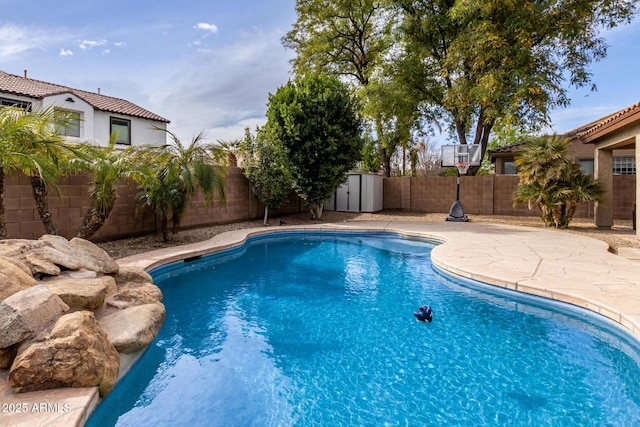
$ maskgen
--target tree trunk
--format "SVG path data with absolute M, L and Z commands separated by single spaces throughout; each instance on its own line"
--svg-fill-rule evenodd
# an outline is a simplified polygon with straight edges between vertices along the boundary
M 181 221 L 181 215 L 176 213 L 174 210 L 172 217 L 172 233 L 174 234 L 178 233 L 180 227 Z M 165 215 L 165 222 L 166 220 L 166 213 Z
M 383 133 L 382 126 L 377 118 L 375 121 L 376 132 L 378 136 L 379 153 L 380 157 L 381 165 L 383 169 L 383 174 L 386 178 L 391 176 L 390 157 L 387 152 L 385 140 Z
M 5 197 L 4 178 L 5 180 L 4 172 L 4 168 L 0 165 L 0 239 L 4 239 L 7 237 L 6 222 L 5 205 L 4 200 L 5 202 Z
M 264 214 L 263 225 L 266 226 L 268 225 L 268 213 L 269 209 L 268 206 L 265 205 Z
M 95 207 L 93 200 L 91 205 L 84 217 L 82 225 L 77 233 L 77 237 L 85 239 L 88 239 L 96 233 L 102 226 L 105 222 L 109 215 L 111 210 L 110 208 L 106 214 L 100 214 Z
M 163 241 L 166 242 L 169 240 L 168 235 L 168 221 L 167 214 L 162 212 L 160 220 L 160 225 L 162 237 Z M 175 223 L 175 218 L 174 220 L 174 225 Z
M 323 202 L 318 203 L 312 203 L 310 206 L 311 215 L 313 220 L 320 220 L 322 216 L 323 210 Z
M 38 175 L 30 175 L 30 180 L 32 191 L 36 204 L 37 209 L 42 223 L 43 223 L 46 233 L 52 235 L 58 235 L 57 230 L 52 220 L 52 215 L 49 208 L 48 201 L 48 190 L 42 178 Z

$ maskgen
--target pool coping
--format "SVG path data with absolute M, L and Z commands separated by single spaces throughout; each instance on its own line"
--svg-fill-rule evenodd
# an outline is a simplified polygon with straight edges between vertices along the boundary
M 357 232 L 388 232 L 443 242 L 432 250 L 432 262 L 438 269 L 452 274 L 497 286 L 579 306 L 604 316 L 618 324 L 640 342 L 640 263 L 609 253 L 607 244 L 595 239 L 558 230 L 479 223 L 408 221 L 346 221 L 298 226 L 265 227 L 239 230 L 223 233 L 203 242 L 151 251 L 116 260 L 120 266 L 143 268 L 147 271 L 165 264 L 205 255 L 240 246 L 252 237 L 276 233 L 314 231 Z M 13 394 L 6 381 L 6 375 L 0 375 L 0 391 L 1 401 L 27 408 L 27 412 L 0 412 L 0 426 L 42 425 L 53 426 L 83 426 L 99 400 L 96 387 L 71 388 L 20 394 Z M 121 376 L 132 363 L 127 363 Z

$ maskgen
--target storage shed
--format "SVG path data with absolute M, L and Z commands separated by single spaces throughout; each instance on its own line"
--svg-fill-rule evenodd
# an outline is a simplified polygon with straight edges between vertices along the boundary
M 338 188 L 333 198 L 330 199 L 325 202 L 324 210 L 330 210 L 352 212 L 375 212 L 383 210 L 383 176 L 374 174 L 353 172 L 347 174 L 347 181 Z

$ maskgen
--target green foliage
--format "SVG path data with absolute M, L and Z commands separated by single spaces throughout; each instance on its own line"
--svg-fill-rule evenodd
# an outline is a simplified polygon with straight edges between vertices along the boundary
M 514 201 L 516 205 L 527 203 L 530 209 L 536 204 L 541 210 L 541 218 L 547 226 L 552 224 L 557 228 L 566 228 L 572 219 L 579 202 L 601 201 L 603 192 L 602 186 L 588 175 L 584 175 L 581 171 L 580 166 L 571 160 L 568 155 L 568 140 L 554 135 L 528 139 L 526 143 L 518 152 L 518 156 L 515 161 L 519 171 L 520 182 L 516 190 Z
M 224 190 L 226 172 L 226 168 L 218 164 L 216 160 L 222 159 L 226 153 L 219 147 L 204 143 L 204 133 L 200 133 L 187 145 L 183 144 L 175 134 L 164 129 L 156 128 L 165 132 L 170 136 L 170 143 L 155 150 L 147 146 L 146 151 L 152 150 L 153 156 L 146 155 L 142 157 L 144 165 L 150 168 L 150 172 L 142 183 L 142 190 L 137 196 L 140 203 L 148 207 L 160 217 L 163 240 L 168 241 L 168 218 L 170 214 L 173 222 L 172 233 L 178 233 L 181 219 L 185 212 L 189 199 L 201 191 L 204 196 L 205 205 L 211 205 L 217 194 L 220 206 L 226 202 Z
M 267 120 L 263 130 L 274 144 L 281 144 L 288 154 L 295 192 L 311 207 L 317 219 L 321 217 L 321 208 L 323 201 L 332 195 L 345 178 L 345 174 L 354 167 L 357 161 L 361 159 L 363 142 L 361 137 L 362 125 L 357 102 L 350 94 L 346 86 L 335 77 L 311 74 L 289 82 L 269 96 Z
M 248 127 L 245 131 L 245 138 L 240 142 L 239 149 L 241 156 L 241 166 L 247 179 L 251 182 L 256 198 L 265 205 L 265 226 L 268 218 L 268 209 L 276 209 L 281 207 L 289 201 L 288 197 L 294 183 L 287 155 L 288 153 L 284 146 L 274 142 L 269 136 L 265 129 L 259 130 L 255 139 L 251 134 Z
M 375 140 L 370 132 L 364 132 L 364 143 L 362 151 L 362 159 L 359 163 L 358 170 L 365 172 L 372 172 L 374 173 L 380 171 L 381 167 L 381 164 L 378 146 L 378 142 Z
M 147 178 L 148 170 L 144 169 L 139 161 L 140 159 L 139 153 L 135 147 L 131 146 L 123 150 L 116 148 L 115 134 L 111 136 L 108 147 L 95 146 L 86 143 L 80 144 L 75 148 L 80 155 L 70 161 L 71 170 L 85 172 L 90 176 L 90 190 L 91 204 L 84 217 L 83 222 L 77 234 L 80 238 L 88 239 L 98 231 L 107 219 L 115 205 L 118 194 L 117 190 L 120 179 L 129 179 L 141 184 Z
M 29 176 L 38 212 L 48 234 L 56 234 L 56 229 L 51 219 L 51 213 L 48 207 L 48 187 L 52 186 L 60 193 L 57 181 L 64 168 L 67 157 L 72 153 L 71 149 L 55 131 L 57 119 L 53 108 L 28 112 L 20 108 L 7 107 L 1 106 L 0 111 L 0 238 L 4 238 L 6 234 L 6 228 L 4 212 L 4 175 L 16 172 L 21 172 Z
M 583 86 L 590 83 L 589 64 L 606 56 L 605 42 L 598 34 L 602 24 L 611 27 L 621 22 L 629 22 L 634 10 L 634 0 L 562 0 L 554 2 L 500 0 L 488 2 L 484 0 L 390 0 L 390 5 L 401 12 L 397 35 L 398 45 L 396 63 L 405 80 L 437 114 L 444 114 L 450 118 L 451 127 L 459 142 L 481 144 L 484 156 L 492 130 L 498 118 L 517 125 L 546 123 L 550 109 L 568 105 L 565 75 L 570 85 Z

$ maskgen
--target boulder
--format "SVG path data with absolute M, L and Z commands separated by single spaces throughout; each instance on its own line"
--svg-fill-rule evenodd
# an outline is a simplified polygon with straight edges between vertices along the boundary
M 59 274 L 60 270 L 59 266 L 69 269 L 75 270 L 81 268 L 73 253 L 66 253 L 59 250 L 48 241 L 41 240 L 8 239 L 0 241 L 0 255 L 16 259 L 26 264 L 29 268 L 32 274 L 41 273 L 51 275 L 55 275 Z
M 100 396 L 105 396 L 113 387 L 117 379 L 120 363 L 118 354 L 92 313 L 88 311 L 78 311 L 60 317 L 49 334 L 20 345 L 15 359 L 10 369 L 8 380 L 14 392 L 26 392 L 64 387 L 84 387 L 97 386 Z
M 42 273 L 48 275 L 59 275 L 61 271 L 59 267 L 49 260 L 45 259 L 34 253 L 29 253 L 24 255 L 22 259 L 28 266 L 33 274 Z
M 150 344 L 156 336 L 161 327 L 166 315 L 165 306 L 160 303 L 152 303 L 131 307 L 108 315 L 100 320 L 100 324 L 106 332 L 110 341 L 118 351 L 125 353 L 131 353 L 143 348 Z
M 75 253 L 65 253 L 50 245 L 50 242 L 49 244 L 41 248 L 34 249 L 31 254 L 36 256 L 53 264 L 72 270 L 78 270 L 80 266 Z
M 3 255 L 0 255 L 0 260 L 6 261 L 11 263 L 22 270 L 25 274 L 30 275 L 32 275 L 30 269 L 22 262 L 17 259 L 8 257 Z
M 66 270 L 61 272 L 59 276 L 66 276 L 78 279 L 87 278 L 93 278 L 98 277 L 98 273 L 94 271 L 84 269 L 81 269 L 77 270 Z
M 121 287 L 117 293 L 108 297 L 105 302 L 105 306 L 119 309 L 123 309 L 133 306 L 157 303 L 161 302 L 163 297 L 161 290 L 156 286 L 151 283 L 139 284 L 132 282 Z
M 120 286 L 129 283 L 138 283 L 142 284 L 153 283 L 151 275 L 141 268 L 131 267 L 120 267 L 118 273 L 114 275 L 117 285 Z
M 58 319 L 69 307 L 54 293 L 42 284 L 25 289 L 10 296 L 0 303 L 0 348 L 5 348 L 31 337 L 44 328 Z
M 27 253 L 34 249 L 43 247 L 48 244 L 44 241 L 21 239 L 4 239 L 0 241 L 0 255 L 2 255 L 11 258 L 20 258 L 20 255 Z
M 7 369 L 10 367 L 15 356 L 15 348 L 16 347 L 13 346 L 6 348 L 0 348 L 0 369 Z
M 0 302 L 12 295 L 20 291 L 24 290 L 37 284 L 37 282 L 32 275 L 26 272 L 15 264 L 7 260 L 7 258 L 0 258 Z
M 75 237 L 68 242 L 75 252 L 78 261 L 82 268 L 104 274 L 116 274 L 119 270 L 119 266 L 112 257 L 108 255 L 108 253 L 90 241 L 81 238 Z
M 90 310 L 94 310 L 102 306 L 105 300 L 107 291 L 107 287 L 115 287 L 115 280 L 110 276 L 101 276 L 93 278 L 77 279 L 66 276 L 55 276 L 57 277 L 48 278 L 42 281 L 50 290 L 56 294 L 72 309 Z

